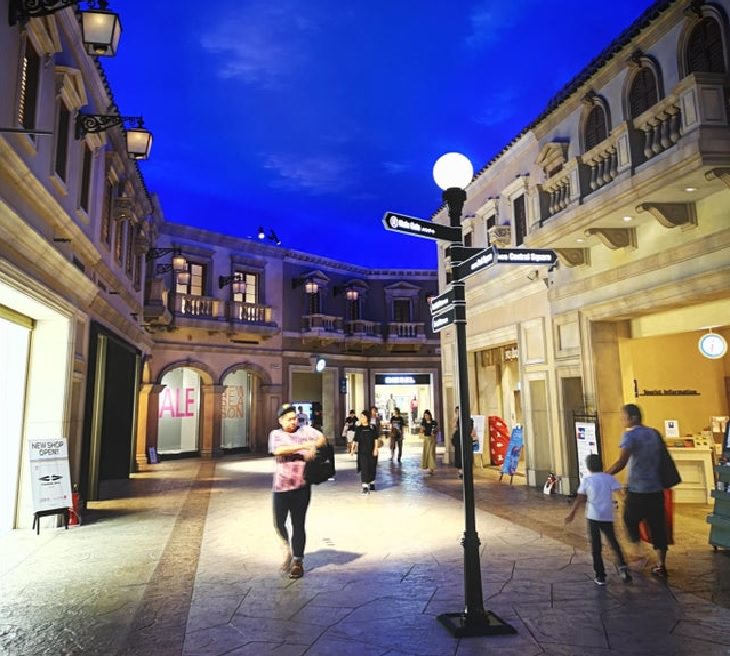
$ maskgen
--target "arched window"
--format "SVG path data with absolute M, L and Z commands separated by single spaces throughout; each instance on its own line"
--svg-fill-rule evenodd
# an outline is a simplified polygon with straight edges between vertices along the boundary
M 632 82 L 629 94 L 629 102 L 631 118 L 635 118 L 653 106 L 658 102 L 657 86 L 655 76 L 652 70 L 647 67 L 642 67 L 638 72 Z
M 595 105 L 590 111 L 586 120 L 585 127 L 585 150 L 590 150 L 595 146 L 607 138 L 607 130 L 605 112 L 603 108 L 599 105 Z
M 725 73 L 724 53 L 720 26 L 718 22 L 711 18 L 705 17 L 695 26 L 690 35 L 687 46 L 687 64 L 689 73 L 698 72 Z

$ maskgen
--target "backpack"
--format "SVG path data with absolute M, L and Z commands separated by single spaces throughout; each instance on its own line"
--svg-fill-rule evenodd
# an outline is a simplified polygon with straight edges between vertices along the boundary
M 335 476 L 335 454 L 333 446 L 326 442 L 323 446 L 317 448 L 314 459 L 306 463 L 304 471 L 304 477 L 306 482 L 311 485 L 317 485 L 330 479 Z

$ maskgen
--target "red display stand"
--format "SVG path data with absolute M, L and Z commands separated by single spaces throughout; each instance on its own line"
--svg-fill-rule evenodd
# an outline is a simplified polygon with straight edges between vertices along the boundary
M 502 418 L 497 416 L 488 416 L 489 440 L 489 448 L 490 464 L 495 465 L 501 465 L 504 461 L 509 440 L 509 433 L 506 424 Z

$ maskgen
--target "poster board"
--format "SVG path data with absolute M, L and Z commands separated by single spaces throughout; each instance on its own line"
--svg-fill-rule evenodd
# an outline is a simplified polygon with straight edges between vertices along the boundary
M 41 512 L 72 507 L 72 489 L 68 456 L 67 441 L 63 438 L 53 438 L 51 439 L 33 439 L 29 442 L 32 494 L 34 512 Z
M 512 430 L 505 454 L 504 462 L 502 463 L 501 472 L 502 475 L 506 474 L 513 476 L 517 469 L 521 455 L 523 444 L 523 429 L 518 423 Z
M 475 434 L 473 438 L 472 447 L 473 453 L 476 454 L 482 455 L 484 451 L 484 443 L 485 433 L 486 417 L 482 415 L 472 415 L 471 417 Z
M 586 464 L 586 457 L 591 454 L 596 454 L 600 455 L 600 432 L 597 415 L 578 415 L 574 414 L 574 435 L 576 442 L 576 450 L 579 480 L 581 480 L 589 473 Z

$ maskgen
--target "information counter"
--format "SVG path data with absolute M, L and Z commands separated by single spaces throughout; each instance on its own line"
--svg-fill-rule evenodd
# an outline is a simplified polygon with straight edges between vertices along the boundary
M 675 462 L 683 481 L 677 486 L 673 488 L 674 494 L 674 503 L 696 503 L 705 504 L 712 503 L 712 492 L 715 486 L 715 480 L 713 468 L 713 447 L 673 447 L 668 445 L 668 450 Z

